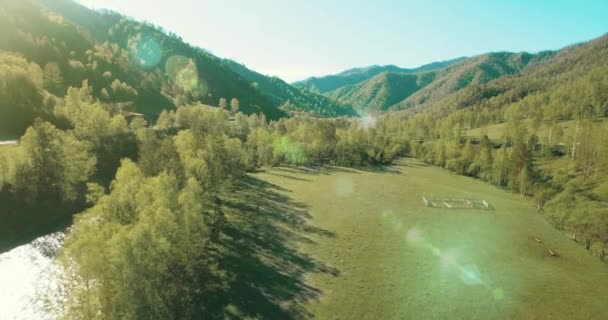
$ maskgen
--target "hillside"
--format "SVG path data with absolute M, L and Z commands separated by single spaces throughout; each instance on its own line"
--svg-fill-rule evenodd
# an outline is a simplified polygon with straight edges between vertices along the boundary
M 360 109 L 368 109 L 380 111 L 407 109 L 429 105 L 445 96 L 472 85 L 480 85 L 505 75 L 516 74 L 531 64 L 545 59 L 551 53 L 544 53 L 536 55 L 525 53 L 490 53 L 466 59 L 439 69 L 406 74 L 392 72 L 379 74 L 364 82 L 353 85 L 344 86 L 334 91 L 325 93 L 326 95 L 343 103 L 350 104 Z
M 357 114 L 350 105 L 343 105 L 325 96 L 305 90 L 300 90 L 280 79 L 276 77 L 268 77 L 249 69 L 245 66 L 231 60 L 225 59 L 223 65 L 235 72 L 252 84 L 252 86 L 258 90 L 270 101 L 274 104 L 279 105 L 282 110 L 291 113 L 304 113 L 327 117 L 332 117 L 345 115 L 352 116 Z
M 375 76 L 382 73 L 387 72 L 404 73 L 409 74 L 428 71 L 442 68 L 460 62 L 466 58 L 463 57 L 455 59 L 427 64 L 419 67 L 410 69 L 402 68 L 392 65 L 380 66 L 376 65 L 367 67 L 350 69 L 334 75 L 330 75 L 323 77 L 312 77 L 292 84 L 296 87 L 306 89 L 313 92 L 324 93 L 336 90 L 344 86 L 353 85 L 369 80 Z
M 247 114 L 263 112 L 270 120 L 288 115 L 281 107 L 287 104 L 291 108 L 290 112 L 303 112 L 317 116 L 350 115 L 352 111 L 314 94 L 300 91 L 283 82 L 250 71 L 244 72 L 226 61 L 187 43 L 177 36 L 148 23 L 137 22 L 116 13 L 90 10 L 70 0 L 34 0 L 28 1 L 8 0 L 0 3 L 0 25 L 4 35 L 0 40 L 0 51 L 11 58 L 3 59 L 3 88 L 0 94 L 0 114 L 4 120 L 14 119 L 3 124 L 6 137 L 19 136 L 35 117 L 48 115 L 65 94 L 68 87 L 79 87 L 85 79 L 93 89 L 93 96 L 110 108 L 140 113 L 150 120 L 154 119 L 164 110 L 195 102 L 216 106 L 221 98 L 238 100 L 241 111 Z M 17 87 L 17 92 L 9 90 Z
M 535 118 L 540 121 L 545 120 L 560 121 L 592 114 L 600 117 L 608 115 L 608 96 L 605 89 L 608 60 L 608 34 L 593 40 L 566 47 L 556 52 L 543 54 L 534 58 L 538 63 L 529 62 L 529 67 L 516 74 L 498 78 L 485 84 L 471 85 L 457 92 L 437 97 L 426 104 L 429 112 L 443 117 L 458 110 L 468 113 L 479 113 L 480 120 L 470 123 L 471 129 L 486 124 L 499 123 L 512 118 Z M 498 112 L 502 116 L 495 116 Z
M 480 85 L 503 76 L 517 74 L 529 66 L 542 61 L 552 56 L 553 52 L 545 52 L 537 54 L 499 52 L 501 53 L 491 53 L 482 55 L 468 59 L 458 64 L 446 68 L 437 72 L 437 76 L 433 82 L 423 89 L 415 93 L 403 101 L 392 107 L 394 109 L 405 109 L 422 106 L 429 105 L 452 93 L 471 86 Z
M 360 110 L 365 110 L 386 111 L 387 108 L 402 101 L 422 88 L 426 86 L 434 80 L 436 76 L 436 72 L 429 72 L 418 74 L 413 74 L 390 72 L 384 72 L 375 76 L 369 80 L 355 85 L 347 85 L 329 93 L 326 93 L 327 96 L 343 103 L 350 104 Z

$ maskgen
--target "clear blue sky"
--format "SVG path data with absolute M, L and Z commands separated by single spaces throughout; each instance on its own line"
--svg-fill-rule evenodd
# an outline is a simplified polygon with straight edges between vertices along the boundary
M 443 1 L 421 0 L 350 0 L 174 0 L 152 1 L 126 0 L 78 0 L 89 7 L 113 9 L 139 20 L 146 20 L 176 33 L 192 44 L 202 47 L 221 57 L 234 59 L 261 73 L 275 75 L 289 81 L 299 80 L 311 76 L 328 74 L 359 66 L 394 64 L 403 67 L 415 67 L 426 63 L 463 56 L 470 56 L 492 51 L 525 51 L 534 52 L 547 49 L 557 49 L 567 45 L 591 39 L 608 32 L 608 0 L 512 0 L 508 1 L 480 0 L 449 0 Z

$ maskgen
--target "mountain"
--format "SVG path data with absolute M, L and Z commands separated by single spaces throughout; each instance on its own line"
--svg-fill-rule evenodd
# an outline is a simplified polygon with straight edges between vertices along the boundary
M 326 94 L 330 98 L 352 105 L 361 110 L 377 110 L 384 111 L 389 107 L 402 101 L 434 80 L 436 74 L 432 72 L 419 74 L 415 74 L 388 72 L 383 72 L 373 77 L 369 80 L 355 85 L 347 85 Z
M 246 113 L 264 113 L 268 119 L 278 119 L 296 111 L 317 116 L 353 115 L 352 109 L 329 101 L 326 97 L 307 92 L 302 92 L 283 82 L 246 70 L 185 42 L 180 38 L 148 23 L 138 22 L 116 13 L 105 11 L 93 11 L 71 0 L 3 0 L 0 4 L 0 27 L 3 35 L 0 39 L 0 51 L 6 64 L 0 67 L 4 76 L 0 96 L 0 124 L 13 136 L 19 136 L 33 119 L 52 112 L 54 104 L 59 103 L 70 85 L 80 87 L 85 79 L 93 89 L 93 95 L 109 108 L 140 113 L 152 121 L 163 110 L 190 103 L 200 103 L 216 106 L 221 98 L 239 100 L 240 110 Z M 20 119 L 21 124 L 13 123 L 10 129 L 7 119 Z
M 507 75 L 515 74 L 525 69 L 528 65 L 536 63 L 550 56 L 552 53 L 543 53 L 537 54 L 500 52 L 486 54 L 462 60 L 439 69 L 409 73 L 385 72 L 379 74 L 366 81 L 353 85 L 347 85 L 325 94 L 329 97 L 343 103 L 353 105 L 358 109 L 379 111 L 398 110 L 412 108 L 430 104 L 452 93 L 472 85 L 484 84 L 494 79 Z
M 435 62 L 412 69 L 405 69 L 392 65 L 380 66 L 376 65 L 367 67 L 350 69 L 335 75 L 330 75 L 323 77 L 313 77 L 293 83 L 295 87 L 309 90 L 313 92 L 326 93 L 348 85 L 353 85 L 361 82 L 366 81 L 379 74 L 386 72 L 405 73 L 409 74 L 439 69 L 464 60 L 466 58 L 463 57 L 440 62 Z
M 450 94 L 470 86 L 483 84 L 506 75 L 511 75 L 519 73 L 529 66 L 540 62 L 552 56 L 555 53 L 549 52 L 544 52 L 537 54 L 500 52 L 498 53 L 490 53 L 471 58 L 438 71 L 434 81 L 424 88 L 416 92 L 401 102 L 395 105 L 389 107 L 397 110 L 417 107 L 431 104 L 436 101 Z
M 444 117 L 458 110 L 484 113 L 477 118 L 491 118 L 499 122 L 507 116 L 502 112 L 511 107 L 510 117 L 536 117 L 541 120 L 557 120 L 570 119 L 593 113 L 600 117 L 608 117 L 608 93 L 604 88 L 608 87 L 608 34 L 596 39 L 567 47 L 555 52 L 543 52 L 535 55 L 523 54 L 510 54 L 507 65 L 496 65 L 493 69 L 484 67 L 481 76 L 496 74 L 496 71 L 507 70 L 506 74 L 489 81 L 472 81 L 468 86 L 444 95 L 439 94 L 441 85 L 431 85 L 413 95 L 397 106 L 405 108 L 417 105 L 416 111 L 427 111 Z M 449 81 L 444 81 L 444 90 L 450 91 Z M 416 100 L 428 95 L 429 100 L 421 103 Z M 481 124 L 472 124 L 471 127 L 477 127 Z M 537 110 L 544 109 L 543 113 Z
M 325 96 L 305 90 L 298 89 L 282 80 L 276 77 L 268 77 L 249 69 L 245 66 L 231 60 L 226 59 L 222 61 L 225 66 L 238 74 L 251 83 L 253 87 L 259 90 L 271 102 L 280 106 L 282 110 L 292 113 L 306 113 L 326 117 L 332 117 L 345 115 L 354 116 L 358 113 L 349 105 L 343 105 Z

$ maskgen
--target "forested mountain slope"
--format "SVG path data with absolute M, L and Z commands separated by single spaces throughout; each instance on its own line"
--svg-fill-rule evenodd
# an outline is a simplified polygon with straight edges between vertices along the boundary
M 224 59 L 223 64 L 241 76 L 249 82 L 274 104 L 279 104 L 281 109 L 290 113 L 304 113 L 327 117 L 332 117 L 344 115 L 348 115 L 353 116 L 357 114 L 353 108 L 349 105 L 341 104 L 325 96 L 297 88 L 276 77 L 268 77 L 249 69 L 245 66 L 231 60 Z
M 390 72 L 383 72 L 367 81 L 353 85 L 347 85 L 325 94 L 331 98 L 335 99 L 344 103 L 351 104 L 357 109 L 362 110 L 386 111 L 388 107 L 400 102 L 426 86 L 434 80 L 437 75 L 435 72 L 428 72 L 420 74 L 414 74 Z
M 535 55 L 524 53 L 502 53 L 491 53 L 469 58 L 437 70 L 407 74 L 392 72 L 379 74 L 367 81 L 353 85 L 348 85 L 331 92 L 326 93 L 326 95 L 343 103 L 350 104 L 360 109 L 369 109 L 377 111 L 397 110 L 427 106 L 447 95 L 472 85 L 482 84 L 505 75 L 516 74 L 531 64 L 542 60 L 551 55 L 551 53 L 543 53 Z
M 338 74 L 321 77 L 313 77 L 293 83 L 294 86 L 312 91 L 313 92 L 326 93 L 340 88 L 344 86 L 353 85 L 369 80 L 379 74 L 386 72 L 405 73 L 410 74 L 439 69 L 459 62 L 467 58 L 462 57 L 445 61 L 435 62 L 411 69 L 402 68 L 392 65 L 380 66 L 376 65 L 367 67 L 349 69 Z
M 438 71 L 434 81 L 426 87 L 410 96 L 403 101 L 391 107 L 396 110 L 427 106 L 450 94 L 471 86 L 483 84 L 506 75 L 517 74 L 529 66 L 544 60 L 552 55 L 552 52 L 544 52 L 537 54 L 500 52 L 498 53 L 489 53 L 468 59 L 456 65 L 450 66 Z
M 434 114 L 438 117 L 444 117 L 458 110 L 475 115 L 476 121 L 465 122 L 464 126 L 477 127 L 490 123 L 498 123 L 512 117 L 525 118 L 534 118 L 538 121 L 549 120 L 559 121 L 587 114 L 591 114 L 598 117 L 607 116 L 606 98 L 608 94 L 605 89 L 608 64 L 608 34 L 591 41 L 567 47 L 552 54 L 548 54 L 537 63 L 516 74 L 499 78 L 484 84 L 471 85 L 457 92 L 442 97 L 427 105 L 429 114 Z M 506 113 L 502 116 L 496 115 L 497 112 Z
M 247 114 L 263 112 L 270 120 L 288 115 L 280 107 L 290 102 L 291 111 L 302 111 L 315 115 L 332 115 L 352 114 L 352 110 L 340 106 L 312 93 L 303 93 L 282 82 L 272 86 L 268 85 L 277 81 L 255 73 L 256 81 L 260 86 L 233 69 L 223 60 L 201 49 L 186 43 L 176 35 L 169 34 L 151 24 L 137 22 L 115 13 L 92 11 L 70 0 L 7 0 L 0 3 L 0 26 L 4 35 L 0 40 L 0 50 L 13 58 L 2 60 L 8 63 L 1 68 L 12 76 L 2 77 L 5 84 L 0 95 L 3 104 L 0 108 L 1 119 L 18 118 L 20 122 L 30 124 L 34 117 L 49 113 L 57 99 L 63 97 L 69 86 L 80 86 L 85 79 L 93 89 L 93 95 L 110 108 L 118 108 L 128 112 L 140 113 L 152 120 L 163 110 L 190 103 L 198 102 L 216 106 L 221 98 L 229 100 L 236 99 L 241 110 Z M 21 56 L 29 67 L 27 73 L 17 70 L 11 61 Z M 14 123 L 4 129 L 14 135 L 21 135 L 27 126 Z M 44 99 L 44 103 L 32 100 Z M 7 91 L 14 86 L 17 90 Z

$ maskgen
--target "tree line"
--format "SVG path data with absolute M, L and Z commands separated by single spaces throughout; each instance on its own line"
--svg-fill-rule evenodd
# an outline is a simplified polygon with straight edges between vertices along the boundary
M 223 221 L 218 195 L 222 188 L 249 171 L 272 165 L 332 165 L 361 166 L 390 164 L 395 157 L 406 154 L 406 143 L 398 139 L 382 123 L 370 128 L 358 119 L 320 119 L 305 117 L 286 118 L 269 122 L 263 114 L 246 115 L 238 111 L 238 100 L 233 99 L 229 106 L 223 98 L 220 104 L 231 110 L 200 105 L 186 105 L 170 111 L 163 111 L 154 123 L 103 104 L 92 96 L 93 88 L 86 81 L 81 88 L 70 87 L 63 100 L 57 102 L 47 120 L 38 119 L 27 130 L 9 157 L 0 157 L 1 187 L 3 195 L 21 207 L 43 208 L 50 205 L 83 211 L 76 216 L 60 260 L 64 268 L 65 314 L 67 318 L 167 318 L 195 318 L 205 313 L 206 297 L 223 286 L 222 273 L 208 253 L 207 245 Z

